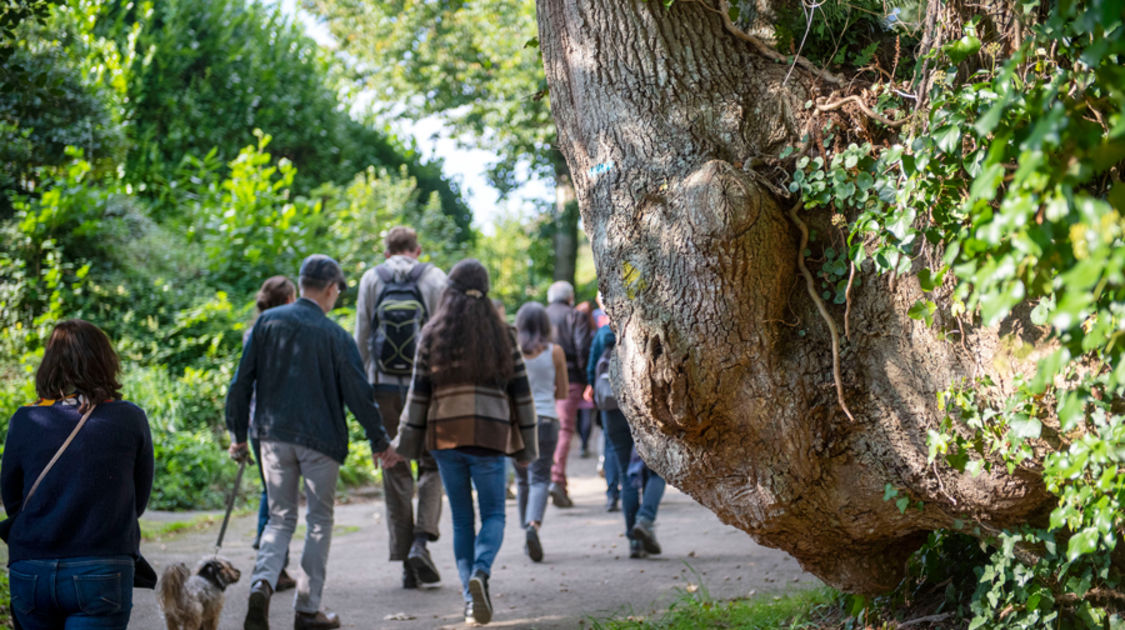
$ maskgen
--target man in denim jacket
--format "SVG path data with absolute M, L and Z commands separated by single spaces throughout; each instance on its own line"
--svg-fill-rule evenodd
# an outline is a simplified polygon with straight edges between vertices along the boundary
M 347 456 L 348 432 L 344 412 L 346 404 L 366 431 L 375 457 L 388 467 L 401 460 L 391 446 L 354 342 L 345 330 L 326 316 L 347 284 L 338 263 L 325 255 L 312 255 L 303 262 L 300 271 L 300 298 L 292 304 L 271 309 L 258 319 L 248 339 L 227 399 L 226 423 L 233 436 L 230 454 L 237 459 L 245 456 L 251 395 L 257 391 L 254 430 L 261 445 L 262 468 L 267 484 L 270 518 L 262 538 L 251 580 L 250 603 L 244 626 L 245 630 L 268 630 L 268 605 L 296 525 L 300 477 L 304 478 L 307 491 L 307 531 L 301 564 L 309 580 L 300 584 L 295 602 L 295 630 L 315 630 L 340 627 L 338 616 L 320 610 L 334 511 L 334 496 L 339 468 Z

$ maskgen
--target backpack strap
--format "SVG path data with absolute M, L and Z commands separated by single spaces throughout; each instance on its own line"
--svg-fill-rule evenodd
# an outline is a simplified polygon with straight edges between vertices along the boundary
M 432 265 L 429 263 L 416 263 L 408 275 L 408 281 L 412 283 L 417 283 L 421 277 Z
M 393 273 L 386 264 L 379 264 L 374 269 L 380 280 L 385 284 L 392 282 L 394 278 L 394 274 Z

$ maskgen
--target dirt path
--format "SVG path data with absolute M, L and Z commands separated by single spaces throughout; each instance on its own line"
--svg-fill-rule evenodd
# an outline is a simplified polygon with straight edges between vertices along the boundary
M 686 588 L 704 587 L 715 599 L 812 587 L 821 583 L 784 553 L 757 545 L 745 534 L 723 523 L 688 496 L 669 486 L 657 518 L 657 534 L 664 554 L 643 559 L 629 559 L 622 515 L 604 512 L 604 481 L 596 475 L 596 458 L 579 459 L 576 451 L 571 458 L 571 494 L 577 506 L 567 509 L 549 507 L 541 534 L 545 555 L 543 563 L 533 563 L 523 554 L 523 534 L 518 524 L 515 501 L 509 501 L 505 539 L 493 569 L 491 587 L 495 613 L 490 628 L 570 629 L 613 614 L 648 614 L 664 608 Z M 340 614 L 344 628 L 408 630 L 467 627 L 463 620 L 460 587 L 453 562 L 448 507 L 443 511 L 442 538 L 430 547 L 443 578 L 441 587 L 423 590 L 401 589 L 401 564 L 387 562 L 387 534 L 381 501 L 338 505 L 323 606 Z M 242 629 L 255 554 L 251 547 L 255 517 L 233 518 L 223 551 L 244 573 L 243 580 L 229 588 L 220 630 Z M 143 552 L 160 572 L 169 562 L 184 561 L 191 564 L 212 551 L 218 526 L 164 543 L 144 543 Z M 164 626 L 151 591 L 136 591 L 130 630 L 158 630 Z M 292 592 L 277 594 L 271 603 L 270 625 L 276 629 L 293 628 Z M 294 565 L 298 565 L 302 541 L 295 537 L 290 549 Z

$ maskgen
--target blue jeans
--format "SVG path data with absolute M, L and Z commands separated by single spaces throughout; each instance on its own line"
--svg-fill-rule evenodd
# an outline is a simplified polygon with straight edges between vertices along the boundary
M 666 487 L 666 482 L 655 472 L 649 469 L 637 453 L 634 446 L 632 452 L 631 459 L 628 469 L 628 478 L 627 483 L 637 488 L 640 495 L 640 503 L 636 513 L 636 520 L 645 521 L 650 525 L 655 521 L 658 508 Z
M 10 564 L 10 584 L 12 609 L 23 630 L 47 630 L 126 629 L 132 608 L 134 560 L 131 556 L 107 556 L 103 557 L 83 557 L 52 560 L 24 560 Z
M 616 452 L 609 439 L 608 434 L 603 425 L 602 435 L 603 439 L 603 467 L 607 488 L 606 495 L 609 500 L 617 501 L 620 497 L 620 492 L 621 480 L 617 462 Z
M 506 455 L 475 455 L 453 449 L 429 451 L 437 463 L 450 506 L 453 529 L 453 541 L 454 553 L 465 601 L 471 601 L 468 584 L 470 578 L 476 570 L 491 576 L 491 567 L 502 543 L 505 524 L 506 478 Z M 481 520 L 480 531 L 476 530 L 472 491 L 475 485 Z
M 627 473 L 634 446 L 631 430 L 622 412 L 618 410 L 602 411 L 603 428 L 616 458 L 617 470 L 621 483 L 621 497 L 626 536 L 632 541 L 632 530 L 638 517 L 651 524 L 655 519 L 658 506 L 665 489 L 665 481 L 658 475 L 645 467 L 645 472 L 630 478 Z M 643 506 L 640 490 L 643 486 Z
M 538 420 L 538 435 L 539 457 L 527 466 L 516 464 L 517 500 L 521 525 L 525 527 L 532 522 L 542 524 L 549 494 L 550 473 L 553 462 L 553 455 L 558 438 L 559 424 L 557 420 L 540 416 Z
M 249 438 L 254 458 L 257 465 L 262 488 L 258 513 L 257 532 L 257 537 L 260 539 L 268 522 L 269 517 L 268 500 L 264 475 L 262 468 L 260 442 L 254 438 Z

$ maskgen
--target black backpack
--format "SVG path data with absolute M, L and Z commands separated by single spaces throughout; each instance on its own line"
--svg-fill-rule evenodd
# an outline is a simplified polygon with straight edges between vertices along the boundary
M 397 275 L 385 265 L 376 265 L 375 270 L 384 285 L 376 300 L 371 326 L 373 332 L 370 337 L 371 352 L 381 373 L 398 376 L 410 376 L 413 371 L 416 343 L 422 328 L 429 317 L 418 282 L 430 265 L 426 263 L 415 264 L 403 281 L 397 281 Z
M 595 407 L 600 410 L 619 410 L 619 405 L 609 377 L 609 364 L 615 345 L 610 345 L 604 349 L 595 366 L 595 381 L 593 385 Z

